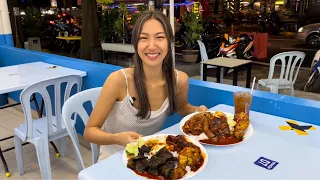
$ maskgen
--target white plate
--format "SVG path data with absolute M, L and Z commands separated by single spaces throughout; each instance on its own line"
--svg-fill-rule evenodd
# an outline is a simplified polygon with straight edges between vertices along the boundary
M 199 173 L 206 167 L 208 159 L 208 154 L 205 148 L 199 142 L 187 137 L 185 137 L 188 141 L 199 147 L 202 152 L 204 156 L 204 161 L 201 167 L 195 172 L 191 171 L 184 175 L 184 176 L 181 180 L 189 179 L 190 178 L 195 176 Z M 147 141 L 149 139 L 161 138 L 165 138 L 169 135 L 177 136 L 178 135 L 170 134 L 155 134 L 157 135 L 152 135 L 143 137 L 142 136 L 143 140 Z M 126 168 L 127 166 L 128 160 L 127 155 L 125 150 L 124 149 L 123 156 L 123 162 L 125 166 Z M 147 179 L 146 177 L 142 176 L 141 176 L 137 174 L 129 168 L 127 168 L 131 171 L 136 175 L 141 177 Z
M 200 112 L 196 112 L 191 114 L 190 114 L 186 116 L 180 121 L 179 125 L 180 131 L 186 136 L 191 138 L 189 139 L 193 139 L 201 143 L 201 144 L 205 144 L 215 146 L 229 146 L 236 145 L 248 140 L 253 134 L 254 130 L 252 124 L 251 126 L 251 122 L 248 127 L 245 131 L 244 140 L 237 143 L 230 144 L 224 145 L 217 145 L 205 143 L 200 141 L 201 140 L 208 139 L 208 138 L 205 133 L 201 133 L 201 134 L 197 136 L 185 133 L 182 128 L 186 122 L 187 121 L 194 115 L 199 113 Z M 234 115 L 230 113 L 226 112 L 222 112 L 228 117 L 230 116 L 234 117 Z M 215 113 L 215 111 L 206 111 L 208 112 Z

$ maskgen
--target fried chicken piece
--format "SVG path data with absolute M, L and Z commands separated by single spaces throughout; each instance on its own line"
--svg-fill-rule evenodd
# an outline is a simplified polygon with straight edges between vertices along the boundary
M 203 118 L 203 113 L 198 113 L 193 116 L 187 121 L 186 122 L 182 128 L 183 130 L 186 134 L 199 135 L 202 133 L 203 129 L 203 122 L 204 116 Z
M 234 135 L 238 138 L 242 139 L 244 135 L 244 131 L 248 128 L 250 121 L 249 122 L 249 118 L 246 113 L 240 112 L 242 113 L 235 114 L 234 119 L 237 123 L 234 129 Z
M 190 166 L 191 168 L 191 170 L 195 170 L 196 167 L 200 164 L 203 157 L 202 158 L 201 152 L 199 148 L 191 147 L 185 147 L 179 154 L 178 159 L 179 161 L 178 166 L 180 166 L 184 168 L 187 166 Z
M 188 172 L 185 170 L 186 169 L 180 166 L 179 166 L 173 170 L 171 179 L 180 179 Z

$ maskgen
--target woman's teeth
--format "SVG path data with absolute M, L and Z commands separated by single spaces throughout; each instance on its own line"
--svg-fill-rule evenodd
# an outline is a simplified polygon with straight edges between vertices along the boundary
M 155 54 L 145 54 L 150 57 L 155 57 L 159 55 L 161 53 L 157 53 Z

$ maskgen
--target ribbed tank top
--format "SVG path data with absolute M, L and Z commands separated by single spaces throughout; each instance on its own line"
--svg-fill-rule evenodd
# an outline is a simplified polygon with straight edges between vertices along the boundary
M 169 108 L 169 104 L 168 97 L 166 98 L 159 109 L 155 111 L 151 111 L 151 115 L 149 119 L 142 119 L 136 116 L 138 111 L 132 104 L 133 100 L 129 93 L 128 88 L 128 79 L 124 69 L 121 69 L 126 81 L 126 94 L 125 98 L 121 101 L 117 101 L 113 107 L 103 126 L 102 125 L 102 130 L 111 133 L 116 133 L 128 131 L 134 131 L 145 136 L 153 134 L 160 131 L 165 121 L 168 114 Z M 101 145 L 100 150 L 99 161 L 119 151 L 124 150 L 125 147 L 118 145 Z M 178 85 L 178 72 L 176 69 L 176 81 Z

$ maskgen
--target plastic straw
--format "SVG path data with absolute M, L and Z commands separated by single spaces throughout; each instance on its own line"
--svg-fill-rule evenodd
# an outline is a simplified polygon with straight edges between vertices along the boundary
M 255 83 L 256 77 L 254 77 L 251 90 L 250 94 L 252 95 L 253 93 L 253 91 Z

